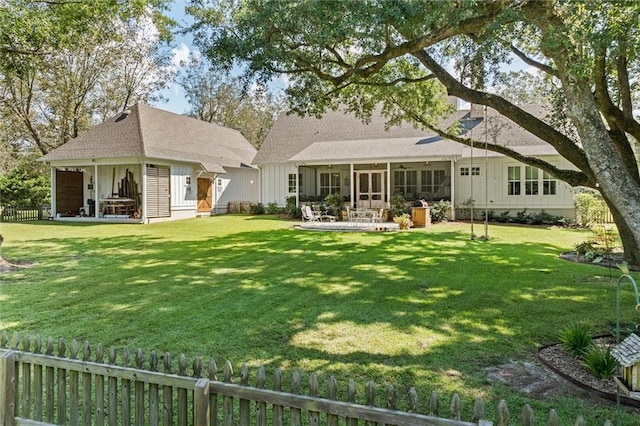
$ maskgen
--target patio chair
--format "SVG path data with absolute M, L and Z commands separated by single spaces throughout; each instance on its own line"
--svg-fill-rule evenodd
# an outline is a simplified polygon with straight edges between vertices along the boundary
M 314 213 L 310 206 L 306 205 L 305 206 L 301 206 L 301 211 L 303 220 L 305 220 L 309 222 L 315 221 L 319 221 L 320 220 L 318 216 Z

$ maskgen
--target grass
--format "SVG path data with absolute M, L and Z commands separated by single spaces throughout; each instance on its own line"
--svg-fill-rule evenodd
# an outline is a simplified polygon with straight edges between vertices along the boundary
M 336 233 L 293 230 L 292 223 L 267 216 L 227 216 L 145 225 L 68 224 L 45 222 L 0 225 L 4 241 L 2 254 L 8 261 L 36 261 L 36 266 L 0 275 L 0 330 L 80 341 L 163 352 L 215 358 L 219 366 L 228 359 L 238 372 L 240 364 L 264 365 L 268 372 L 280 367 L 287 371 L 315 372 L 322 379 L 334 374 L 343 389 L 351 378 L 363 387 L 371 379 L 381 387 L 393 384 L 401 395 L 415 385 L 424 405 L 431 390 L 437 390 L 446 402 L 457 391 L 470 411 L 473 398 L 481 396 L 493 411 L 499 399 L 506 399 L 513 414 L 529 402 L 542 422 L 553 407 L 569 425 L 579 413 L 590 419 L 615 419 L 615 405 L 574 398 L 552 398 L 535 401 L 516 391 L 486 383 L 485 368 L 514 360 L 533 361 L 537 347 L 557 341 L 560 330 L 577 321 L 588 321 L 595 333 L 610 331 L 615 319 L 616 271 L 563 261 L 557 255 L 589 237 L 589 233 L 577 230 L 490 225 L 490 241 L 471 241 L 469 224 L 447 224 L 406 232 L 384 233 Z M 624 289 L 622 303 L 632 304 L 632 289 Z M 623 309 L 623 321 L 632 321 L 632 309 Z

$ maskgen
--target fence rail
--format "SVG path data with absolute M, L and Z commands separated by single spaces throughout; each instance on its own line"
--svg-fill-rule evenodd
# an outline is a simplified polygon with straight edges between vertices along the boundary
M 51 217 L 51 207 L 48 205 L 42 205 L 38 207 L 3 206 L 0 206 L 0 222 L 20 222 L 42 220 Z
M 105 355 L 102 345 L 97 345 L 93 362 L 88 341 L 80 347 L 74 339 L 68 350 L 64 340 L 60 338 L 56 354 L 52 337 L 43 342 L 39 336 L 34 339 L 14 333 L 10 342 L 5 331 L 0 334 L 0 425 L 154 425 L 239 426 L 258 425 L 290 426 L 345 425 L 451 426 L 494 425 L 494 421 L 486 419 L 484 402 L 479 398 L 474 401 L 471 421 L 462 421 L 463 403 L 457 394 L 453 396 L 447 410 L 442 408 L 437 392 L 432 392 L 424 406 L 420 406 L 418 395 L 414 387 L 408 390 L 405 410 L 398 409 L 399 401 L 397 391 L 391 385 L 380 395 L 372 381 L 365 386 L 365 403 L 356 403 L 356 383 L 351 379 L 347 385 L 345 401 L 339 401 L 337 381 L 332 376 L 326 384 L 324 397 L 320 397 L 321 389 L 316 375 L 310 374 L 308 383 L 303 384 L 299 372 L 293 371 L 289 390 L 285 392 L 282 371 L 276 368 L 272 378 L 268 379 L 265 369 L 260 366 L 255 376 L 255 385 L 249 385 L 250 369 L 244 364 L 239 376 L 234 378 L 230 362 L 225 363 L 220 381 L 216 362 L 212 360 L 204 367 L 199 357 L 190 366 L 184 354 L 179 357 L 175 373 L 170 353 L 159 356 L 153 350 L 146 361 L 140 348 L 133 355 L 125 348 L 119 354 L 113 346 Z M 495 425 L 519 424 L 526 426 L 534 425 L 534 414 L 526 404 L 518 420 L 511 418 L 506 402 L 501 401 L 496 410 Z M 552 426 L 560 424 L 557 413 L 552 409 L 545 424 Z M 574 424 L 584 426 L 584 419 L 580 415 Z M 376 407 L 376 401 L 383 399 L 385 407 Z M 449 418 L 441 417 L 441 412 L 449 411 Z M 309 395 L 301 394 L 304 387 Z M 121 365 L 115 365 L 118 357 Z

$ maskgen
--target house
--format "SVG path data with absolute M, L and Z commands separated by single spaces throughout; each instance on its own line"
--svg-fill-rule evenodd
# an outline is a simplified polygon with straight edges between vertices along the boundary
M 39 159 L 51 165 L 51 197 L 54 220 L 114 221 L 143 223 L 188 218 L 226 212 L 229 202 L 259 202 L 259 171 L 250 164 L 256 153 L 255 148 L 237 131 L 192 118 L 171 113 L 139 103 L 45 155 Z
M 530 213 L 544 211 L 550 214 L 575 218 L 574 189 L 543 171 L 526 165 L 503 155 L 482 149 L 484 141 L 505 145 L 522 154 L 541 158 L 561 168 L 573 167 L 549 145 L 492 110 L 474 106 L 466 110 L 458 110 L 442 124 L 444 128 L 458 120 L 464 127 L 466 135 L 482 143 L 472 147 L 441 138 L 436 134 L 405 125 L 386 128 L 386 119 L 380 114 L 374 114 L 368 123 L 341 111 L 328 112 L 321 118 L 281 114 L 252 162 L 260 168 L 261 197 L 262 203 L 274 202 L 282 206 L 288 197 L 295 197 L 297 204 L 307 201 L 323 199 L 327 194 L 338 192 L 344 195 L 352 208 L 389 208 L 392 195 L 400 194 L 410 203 L 423 199 L 430 203 L 441 200 L 451 201 L 453 206 L 452 219 L 461 216 L 472 201 L 476 209 L 489 209 L 497 214 L 508 211 L 512 216 L 526 208 Z M 528 107 L 528 111 L 540 118 L 544 112 L 538 107 Z

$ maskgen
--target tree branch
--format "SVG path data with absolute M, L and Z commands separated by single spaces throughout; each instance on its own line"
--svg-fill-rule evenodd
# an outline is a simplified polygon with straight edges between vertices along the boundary
M 536 68 L 550 75 L 557 77 L 557 71 L 552 67 L 542 63 L 529 58 L 526 54 L 516 47 L 512 45 L 511 47 L 511 51 L 526 64 Z
M 423 50 L 413 54 L 426 68 L 430 70 L 447 89 L 450 95 L 455 96 L 470 102 L 491 107 L 529 132 L 553 146 L 559 154 L 575 165 L 578 169 L 583 170 L 588 177 L 588 181 L 595 183 L 595 178 L 584 152 L 575 142 L 546 123 L 497 95 L 471 89 L 459 82 Z

